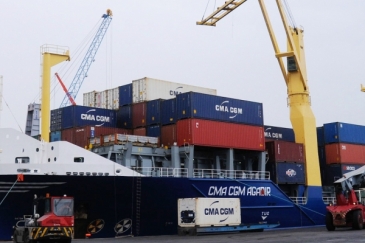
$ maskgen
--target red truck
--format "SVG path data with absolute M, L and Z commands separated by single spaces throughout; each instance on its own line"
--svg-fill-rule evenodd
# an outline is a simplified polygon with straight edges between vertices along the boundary
M 63 243 L 71 243 L 74 232 L 74 198 L 66 196 L 49 196 L 48 194 L 44 197 L 37 198 L 36 194 L 35 196 L 33 204 L 33 215 L 25 215 L 22 219 L 18 221 L 14 227 L 13 242 L 18 243 L 34 243 L 40 241 Z M 40 207 L 44 213 L 41 217 L 38 211 Z

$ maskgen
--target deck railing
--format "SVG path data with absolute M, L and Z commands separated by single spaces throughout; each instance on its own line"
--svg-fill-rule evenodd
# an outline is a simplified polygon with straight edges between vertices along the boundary
M 334 197 L 323 197 L 323 202 L 326 204 L 331 204 L 329 203 L 336 204 L 336 198 Z
M 290 197 L 291 200 L 296 204 L 300 204 L 302 205 L 307 204 L 307 197 Z M 325 204 L 327 205 L 331 203 L 334 204 L 336 203 L 336 198 L 334 197 L 324 197 L 322 198 L 324 203 Z
M 194 169 L 193 173 L 193 177 L 196 178 L 221 178 L 242 179 L 247 179 L 266 180 L 270 180 L 270 172 L 264 171 L 258 171 L 236 170 L 226 170 L 206 169 Z
M 296 204 L 301 204 L 303 205 L 307 203 L 307 197 L 290 197 L 291 200 Z
M 174 168 L 156 167 L 132 167 L 133 170 L 145 176 L 154 177 L 188 177 L 187 169 L 183 168 Z

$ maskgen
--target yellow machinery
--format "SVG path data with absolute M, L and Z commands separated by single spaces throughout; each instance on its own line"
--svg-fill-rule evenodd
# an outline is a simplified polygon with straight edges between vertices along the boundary
M 288 101 L 288 105 L 290 108 L 290 118 L 295 135 L 295 139 L 297 143 L 302 143 L 305 149 L 306 167 L 306 184 L 310 187 L 316 187 L 317 194 L 321 186 L 321 181 L 319 164 L 315 118 L 310 106 L 310 102 L 309 89 L 307 81 L 306 66 L 304 51 L 303 34 L 303 30 L 289 25 L 283 9 L 282 0 L 276 0 L 277 5 L 287 37 L 287 52 L 280 51 L 265 5 L 264 0 L 258 0 L 260 5 L 265 22 L 275 51 L 275 55 L 277 59 L 287 87 Z M 196 23 L 199 25 L 215 26 L 217 22 L 242 4 L 248 0 L 228 0 L 214 12 L 206 18 Z M 285 56 L 287 59 L 287 66 L 285 67 L 283 59 Z
M 69 52 L 68 48 L 64 47 L 48 45 L 43 45 L 41 48 L 41 53 L 43 56 L 43 68 L 42 79 L 41 116 L 41 139 L 46 142 L 49 142 L 50 116 L 50 87 L 51 67 L 56 65 L 63 61 L 70 60 Z

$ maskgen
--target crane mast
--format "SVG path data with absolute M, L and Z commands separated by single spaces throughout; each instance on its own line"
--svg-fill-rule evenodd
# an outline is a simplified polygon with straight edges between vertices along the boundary
M 280 51 L 265 5 L 264 0 L 259 0 L 260 7 L 275 51 L 275 55 L 277 59 L 287 87 L 288 103 L 290 110 L 290 118 L 295 135 L 295 142 L 304 144 L 304 150 L 306 161 L 306 184 L 312 188 L 311 192 L 317 194 L 321 192 L 321 183 L 318 153 L 315 117 L 311 109 L 309 89 L 307 82 L 306 65 L 304 51 L 303 34 L 303 30 L 292 27 L 289 25 L 284 12 L 281 0 L 276 1 L 285 30 L 287 39 L 287 52 Z M 201 21 L 197 22 L 198 25 L 202 25 L 215 26 L 218 21 L 231 12 L 247 0 L 228 0 L 223 6 L 219 8 L 209 16 Z M 283 57 L 287 57 L 287 67 L 284 66 Z
M 69 94 L 75 100 L 78 93 L 83 82 L 86 77 L 91 65 L 94 60 L 95 56 L 109 26 L 112 19 L 112 10 L 108 9 L 106 14 L 102 15 L 103 20 L 84 58 L 68 90 Z M 67 96 L 67 92 L 64 98 L 60 106 L 60 107 L 64 107 L 70 104 L 70 100 L 68 94 Z

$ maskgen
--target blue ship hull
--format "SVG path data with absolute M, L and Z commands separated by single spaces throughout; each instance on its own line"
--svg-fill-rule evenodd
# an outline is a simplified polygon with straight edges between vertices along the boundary
M 112 237 L 131 234 L 135 236 L 177 234 L 178 221 L 177 204 L 178 198 L 204 197 L 239 197 L 241 204 L 241 224 L 273 224 L 280 223 L 280 227 L 297 227 L 319 225 L 324 225 L 325 213 L 325 205 L 322 199 L 322 191 L 320 187 L 313 187 L 307 188 L 308 199 L 306 205 L 295 205 L 276 184 L 269 180 L 251 180 L 173 178 L 151 177 L 117 177 L 107 176 L 103 177 L 83 176 L 48 176 L 24 175 L 24 182 L 18 182 L 0 206 L 0 240 L 9 240 L 12 235 L 12 226 L 24 215 L 32 215 L 32 202 L 35 193 L 39 196 L 49 193 L 54 196 L 66 194 L 75 198 L 75 211 L 83 205 L 87 216 L 86 220 L 75 217 L 75 238 L 84 237 L 86 232 L 91 233 L 91 238 L 99 238 Z M 7 192 L 16 179 L 16 175 L 1 175 L 0 180 L 0 201 L 4 198 Z

